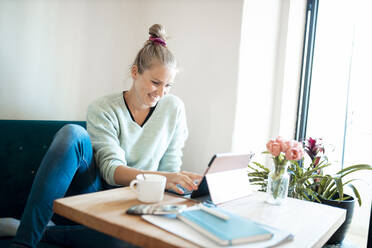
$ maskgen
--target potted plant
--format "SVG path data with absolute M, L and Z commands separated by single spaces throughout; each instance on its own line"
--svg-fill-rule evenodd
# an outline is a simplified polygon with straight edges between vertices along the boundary
M 349 166 L 339 171 L 335 175 L 324 174 L 323 169 L 331 165 L 328 161 L 322 140 L 310 138 L 303 142 L 305 152 L 308 156 L 310 163 L 306 166 L 304 157 L 298 161 L 292 161 L 288 168 L 288 172 L 290 176 L 289 185 L 288 196 L 299 199 L 313 201 L 334 206 L 343 208 L 347 210 L 346 219 L 344 223 L 328 241 L 329 244 L 341 243 L 349 226 L 352 217 L 355 199 L 351 196 L 344 193 L 346 187 L 350 187 L 360 207 L 362 203 L 362 200 L 358 190 L 352 182 L 358 179 L 354 178 L 345 180 L 346 176 L 361 170 L 372 170 L 372 166 L 365 164 L 360 164 Z M 260 191 L 266 191 L 267 187 L 267 178 L 270 171 L 267 167 L 257 162 L 253 162 L 248 165 L 250 171 L 248 174 L 251 184 L 258 185 Z

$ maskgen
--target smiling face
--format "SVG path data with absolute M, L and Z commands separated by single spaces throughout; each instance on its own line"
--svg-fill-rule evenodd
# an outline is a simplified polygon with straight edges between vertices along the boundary
M 134 90 L 135 97 L 137 106 L 141 108 L 147 108 L 154 107 L 157 103 L 164 95 L 168 93 L 173 84 L 176 73 L 176 70 L 160 64 L 154 64 L 151 68 L 146 70 L 141 74 L 138 72 L 138 68 L 135 66 L 133 66 L 131 72 L 133 80 L 133 85 L 131 90 Z

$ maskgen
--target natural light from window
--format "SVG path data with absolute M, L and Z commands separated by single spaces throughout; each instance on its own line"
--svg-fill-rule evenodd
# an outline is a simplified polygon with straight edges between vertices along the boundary
M 372 164 L 372 158 L 370 150 L 370 142 L 372 138 L 372 121 L 370 97 L 372 89 L 371 61 L 372 57 L 372 34 L 371 30 L 372 18 L 370 12 L 372 5 L 368 0 L 347 1 L 343 0 L 328 0 L 319 2 L 318 19 L 315 46 L 307 131 L 307 137 L 322 138 L 327 143 L 331 144 L 326 152 L 332 164 L 327 172 L 332 173 L 340 170 L 342 165 L 347 166 L 362 163 Z M 363 204 L 361 208 L 355 205 L 354 215 L 350 233 L 356 235 L 362 236 L 363 244 L 366 245 L 371 203 L 371 188 L 369 184 L 372 180 L 372 171 L 360 173 L 356 176 L 364 180 L 355 183 L 362 196 Z

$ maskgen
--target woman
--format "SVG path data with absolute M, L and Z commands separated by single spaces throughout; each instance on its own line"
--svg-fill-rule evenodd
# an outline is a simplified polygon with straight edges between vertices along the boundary
M 166 188 L 183 194 L 177 183 L 189 190 L 197 189 L 194 180 L 200 180 L 201 176 L 193 173 L 185 172 L 180 172 L 182 151 L 183 146 L 188 134 L 184 106 L 180 99 L 172 95 L 167 95 L 173 83 L 177 70 L 177 64 L 175 58 L 166 46 L 164 29 L 160 25 L 156 24 L 149 29 L 150 38 L 138 53 L 131 69 L 133 84 L 130 90 L 98 99 L 89 106 L 87 116 L 87 132 L 79 126 L 73 125 L 66 125 L 57 133 L 37 172 L 16 236 L 12 245 L 14 247 L 35 247 L 42 238 L 47 241 L 71 247 L 90 247 L 115 246 L 122 247 L 129 244 L 106 235 L 73 223 L 59 216 L 53 216 L 53 220 L 56 226 L 46 226 L 52 217 L 52 205 L 54 199 L 66 196 L 98 191 L 121 185 L 127 185 L 140 173 L 154 173 L 164 175 L 167 179 Z

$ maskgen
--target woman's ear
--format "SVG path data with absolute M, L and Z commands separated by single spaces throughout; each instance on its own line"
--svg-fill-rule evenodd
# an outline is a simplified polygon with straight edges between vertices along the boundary
M 131 75 L 134 80 L 136 80 L 138 76 L 139 72 L 138 71 L 138 67 L 135 65 L 133 65 L 131 69 Z

